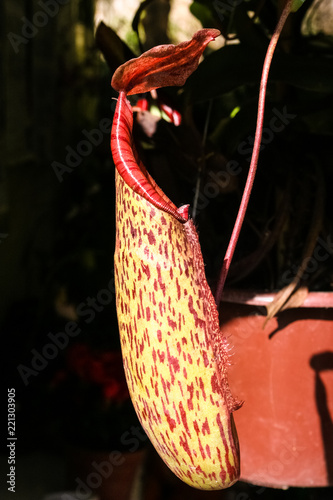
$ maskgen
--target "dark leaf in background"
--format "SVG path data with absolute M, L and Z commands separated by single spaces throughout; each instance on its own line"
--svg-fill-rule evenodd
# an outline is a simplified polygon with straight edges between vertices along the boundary
M 128 60 L 136 56 L 131 50 L 119 37 L 112 29 L 101 22 L 98 26 L 96 32 L 96 42 L 98 47 L 101 51 L 107 63 L 110 68 L 113 74 L 117 68 Z
M 228 45 L 209 55 L 200 65 L 194 77 L 190 77 L 185 87 L 185 97 L 187 101 L 193 103 L 217 97 L 240 86 L 259 83 L 262 65 L 266 54 L 251 47 L 240 45 Z M 302 89 L 318 92 L 333 92 L 333 65 L 330 59 L 322 57 L 313 58 L 279 53 L 275 53 L 270 73 L 270 82 L 280 81 Z

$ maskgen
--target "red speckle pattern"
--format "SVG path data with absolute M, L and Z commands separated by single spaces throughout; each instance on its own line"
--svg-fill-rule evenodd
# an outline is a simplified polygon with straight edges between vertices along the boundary
M 116 178 L 116 189 L 117 193 L 115 271 L 118 318 L 125 372 L 131 397 L 138 416 L 146 432 L 159 454 L 174 473 L 182 480 L 194 487 L 207 490 L 222 489 L 234 483 L 239 477 L 239 454 L 237 438 L 233 429 L 231 412 L 237 409 L 237 404 L 231 396 L 227 381 L 228 345 L 219 330 L 218 315 L 212 295 L 205 278 L 204 267 L 196 231 L 192 222 L 182 223 L 169 214 L 158 209 L 130 188 L 117 173 Z

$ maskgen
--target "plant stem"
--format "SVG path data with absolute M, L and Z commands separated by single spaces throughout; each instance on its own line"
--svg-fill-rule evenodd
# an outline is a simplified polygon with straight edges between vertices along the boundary
M 270 41 L 265 57 L 261 79 L 258 103 L 258 111 L 255 137 L 252 156 L 247 179 L 239 209 L 227 250 L 224 259 L 219 279 L 215 296 L 216 305 L 219 306 L 225 282 L 230 266 L 244 219 L 252 189 L 257 167 L 262 135 L 263 124 L 264 120 L 264 110 L 268 76 L 274 52 L 280 35 L 291 10 L 292 0 L 287 0 L 286 4 Z
M 213 100 L 210 99 L 208 107 L 206 119 L 203 134 L 201 147 L 202 149 L 201 157 L 198 163 L 198 171 L 193 204 L 192 214 L 192 218 L 195 220 L 197 209 L 197 207 L 202 179 L 205 172 L 206 162 L 205 148 L 207 137 L 208 131 L 208 127 L 211 114 Z

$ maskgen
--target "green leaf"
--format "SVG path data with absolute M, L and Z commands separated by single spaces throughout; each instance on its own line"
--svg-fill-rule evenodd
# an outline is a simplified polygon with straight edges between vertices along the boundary
M 201 23 L 204 28 L 212 27 L 216 25 L 216 23 L 214 20 L 211 10 L 205 5 L 197 1 L 193 1 L 193 2 L 190 6 L 190 11 Z
M 107 63 L 110 68 L 112 73 L 122 64 L 135 56 L 128 46 L 121 40 L 114 30 L 107 26 L 102 22 L 98 26 L 96 32 L 96 41 L 97 45 L 101 51 Z
M 291 8 L 291 12 L 295 12 L 304 4 L 305 0 L 293 0 L 292 3 Z

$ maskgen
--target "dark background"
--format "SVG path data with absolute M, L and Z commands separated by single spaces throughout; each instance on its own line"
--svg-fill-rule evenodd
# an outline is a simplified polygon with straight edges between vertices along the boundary
M 109 133 L 101 129 L 101 121 L 112 119 L 115 93 L 110 86 L 111 72 L 94 40 L 94 0 L 70 0 L 57 3 L 59 11 L 45 22 L 43 16 L 39 18 L 40 28 L 23 28 L 41 8 L 37 1 L 3 0 L 0 5 L 1 56 L 0 65 L 0 149 L 0 304 L 2 387 L 1 406 L 6 407 L 7 387 L 14 387 L 16 392 L 17 466 L 17 493 L 10 498 L 42 500 L 45 493 L 73 487 L 67 471 L 68 444 L 102 448 L 104 442 L 112 442 L 115 437 L 138 423 L 129 404 L 102 414 L 97 411 L 99 400 L 93 389 L 78 388 L 72 378 L 62 383 L 66 366 L 67 346 L 32 372 L 22 377 L 22 366 L 30 368 L 34 353 L 42 351 L 50 333 L 63 332 L 69 321 L 78 321 L 76 307 L 90 297 L 94 297 L 112 281 L 114 238 L 114 168 L 109 148 Z M 88 323 L 87 316 L 79 318 L 80 339 L 100 350 L 119 350 L 119 343 L 114 298 L 112 293 L 108 304 Z M 238 500 L 269 498 L 327 499 L 332 497 L 332 489 L 291 489 L 287 491 L 277 491 L 239 483 L 224 493 L 211 493 L 210 497 Z M 170 478 L 159 464 L 153 474 L 162 479 L 144 498 L 181 498 L 188 495 L 194 498 L 208 498 L 208 494 L 195 492 Z M 169 2 L 160 0 L 145 20 L 148 47 L 169 40 L 166 31 Z M 202 218 L 202 235 L 209 273 L 213 284 L 226 242 L 218 236 L 211 238 Z M 95 133 L 95 144 L 77 156 L 80 143 L 93 129 L 102 130 L 101 134 Z M 7 470 L 7 447 L 2 440 L 1 475 Z M 159 459 L 142 438 L 140 447 L 149 449 L 149 460 L 158 465 Z M 1 497 L 6 500 L 10 496 L 2 480 Z M 195 119 L 200 122 L 203 112 L 199 105 Z M 82 398 L 77 407 L 75 398 L 79 394 Z M 184 190 L 191 193 L 194 189 L 191 185 Z M 94 428 L 102 429 L 100 433 L 90 431 Z M 107 430 L 109 426 L 113 429 L 109 437 Z M 276 21 L 273 10 L 271 24 Z M 70 150 L 72 157 L 65 161 Z M 7 429 L 5 420 L 1 429 Z

